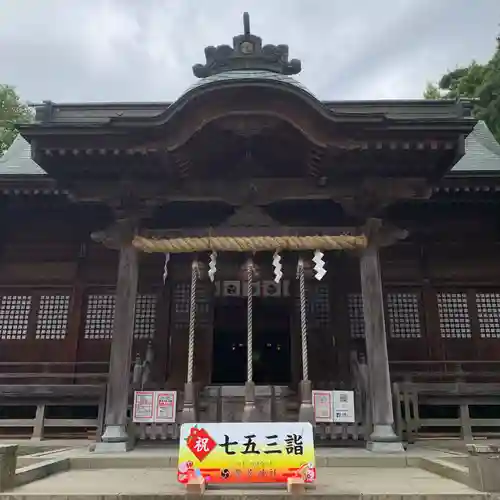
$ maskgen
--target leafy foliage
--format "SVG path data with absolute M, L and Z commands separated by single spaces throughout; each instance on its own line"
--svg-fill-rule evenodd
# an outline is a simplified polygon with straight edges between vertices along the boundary
M 21 100 L 14 87 L 7 85 L 0 84 L 0 156 L 10 146 L 17 135 L 16 124 L 30 122 L 33 118 L 32 110 L 25 104 Z
M 445 74 L 436 85 L 429 82 L 424 93 L 425 99 L 450 99 L 465 98 L 474 99 L 474 113 L 477 118 L 485 121 L 496 138 L 500 141 L 500 36 L 497 40 L 497 47 L 491 59 L 485 64 L 479 64 L 474 61 L 466 67 L 458 68 Z

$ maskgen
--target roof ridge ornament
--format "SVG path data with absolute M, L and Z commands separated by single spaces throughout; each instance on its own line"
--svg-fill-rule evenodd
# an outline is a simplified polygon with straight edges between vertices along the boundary
M 238 70 L 258 70 L 269 71 L 285 75 L 295 75 L 301 71 L 301 62 L 297 59 L 289 59 L 289 49 L 287 45 L 262 45 L 262 39 L 250 33 L 250 20 L 249 15 L 246 11 L 243 15 L 243 28 L 244 34 L 233 37 L 233 48 L 228 45 L 210 46 L 205 48 L 206 63 L 193 65 L 193 74 L 199 78 L 204 78 L 224 72 Z

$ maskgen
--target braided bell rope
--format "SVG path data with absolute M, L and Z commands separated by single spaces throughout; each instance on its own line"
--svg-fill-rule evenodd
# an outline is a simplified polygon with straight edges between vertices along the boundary
M 195 259 L 192 264 L 190 295 L 189 324 L 188 349 L 188 362 L 187 383 L 193 383 L 194 358 L 195 329 L 196 309 L 196 289 L 198 268 L 198 264 Z
M 299 290 L 300 298 L 300 311 L 301 333 L 301 342 L 303 374 L 303 380 L 305 381 L 309 380 L 308 363 L 308 352 L 307 329 L 307 311 L 306 307 L 307 305 L 304 270 L 304 262 L 302 258 L 299 258 L 298 265 Z
M 214 237 L 202 237 L 196 238 L 192 237 L 165 239 L 155 239 L 139 236 L 135 236 L 132 243 L 135 248 L 146 253 L 190 253 L 208 251 L 247 252 L 278 250 L 294 250 L 298 251 L 305 250 L 353 250 L 367 247 L 367 240 L 366 236 L 337 235 L 333 236 L 315 235 L 317 236 L 281 236 L 277 237 L 269 236 L 237 237 L 226 236 Z
M 253 264 L 251 258 L 247 263 L 247 381 L 250 382 L 253 380 Z

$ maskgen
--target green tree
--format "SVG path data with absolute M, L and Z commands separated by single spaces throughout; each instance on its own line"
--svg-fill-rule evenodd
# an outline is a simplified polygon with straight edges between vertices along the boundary
M 437 84 L 428 83 L 423 95 L 427 99 L 446 99 L 469 98 L 474 100 L 474 113 L 477 118 L 485 121 L 490 129 L 500 142 L 500 36 L 497 40 L 497 47 L 491 59 L 486 64 L 479 64 L 474 61 L 466 67 L 458 68 L 445 74 Z
M 28 122 L 32 120 L 33 116 L 31 109 L 25 104 L 21 100 L 14 87 L 7 85 L 0 84 L 0 155 L 11 145 L 17 134 L 16 124 Z

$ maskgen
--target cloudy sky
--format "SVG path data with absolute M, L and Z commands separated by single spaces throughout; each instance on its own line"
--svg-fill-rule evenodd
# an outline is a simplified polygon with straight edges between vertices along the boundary
M 252 32 L 262 37 L 265 43 L 288 43 L 291 57 L 302 59 L 303 70 L 298 78 L 322 99 L 420 98 L 427 81 L 438 79 L 442 72 L 473 60 L 484 61 L 493 53 L 496 35 L 500 32 L 500 0 L 255 0 L 244 2 L 240 0 L 0 0 L 0 82 L 15 85 L 24 99 L 35 102 L 47 99 L 55 101 L 136 101 L 173 100 L 194 81 L 191 70 L 193 63 L 204 62 L 203 47 L 231 42 L 232 36 L 242 31 L 241 13 L 246 9 L 250 11 Z

